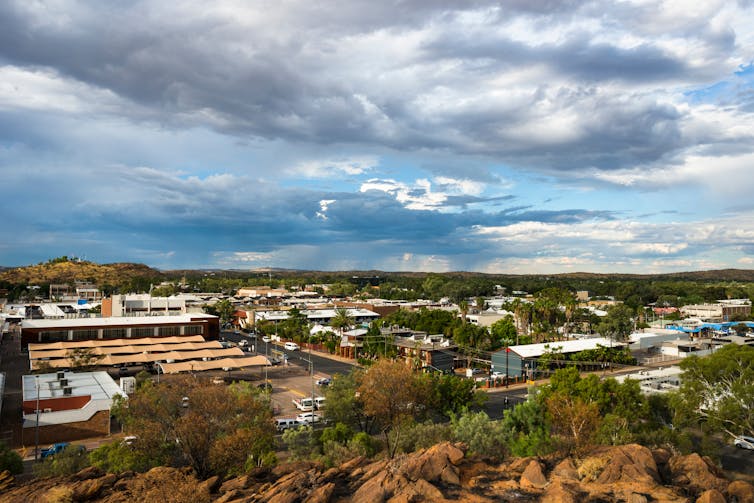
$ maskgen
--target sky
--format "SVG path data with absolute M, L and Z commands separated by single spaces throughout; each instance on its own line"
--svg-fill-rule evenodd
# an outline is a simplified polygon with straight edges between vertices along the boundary
M 0 7 L 0 207 L 3 217 L 0 264 L 16 267 L 67 254 L 98 262 L 141 262 L 157 268 L 285 268 L 327 270 L 466 271 L 506 274 L 587 272 L 652 273 L 754 267 L 754 1 L 586 1 L 526 0 L 453 2 L 437 0 L 317 2 L 293 0 L 143 1 L 5 0 Z

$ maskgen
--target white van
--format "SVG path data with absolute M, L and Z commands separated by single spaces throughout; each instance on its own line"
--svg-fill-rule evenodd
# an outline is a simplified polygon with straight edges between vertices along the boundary
M 295 428 L 300 427 L 302 423 L 296 419 L 288 418 L 282 418 L 280 419 L 276 419 L 276 427 L 279 432 L 285 431 L 290 428 Z
M 293 342 L 287 342 L 283 345 L 286 350 L 295 351 L 300 349 L 298 344 L 297 344 Z

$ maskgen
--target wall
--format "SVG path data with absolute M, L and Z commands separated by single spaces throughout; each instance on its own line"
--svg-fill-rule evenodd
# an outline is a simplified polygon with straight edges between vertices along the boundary
M 95 437 L 106 436 L 110 434 L 110 410 L 96 412 L 88 421 L 56 425 L 40 426 L 39 431 L 39 442 L 40 448 L 45 447 L 56 442 L 60 442 L 85 439 Z M 35 446 L 35 427 L 23 428 L 22 437 L 23 446 Z

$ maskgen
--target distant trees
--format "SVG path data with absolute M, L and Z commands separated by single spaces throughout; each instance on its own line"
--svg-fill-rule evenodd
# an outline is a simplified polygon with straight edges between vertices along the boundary
M 616 342 L 625 341 L 633 330 L 635 311 L 627 305 L 619 304 L 609 307 L 606 315 L 596 329 L 602 336 Z

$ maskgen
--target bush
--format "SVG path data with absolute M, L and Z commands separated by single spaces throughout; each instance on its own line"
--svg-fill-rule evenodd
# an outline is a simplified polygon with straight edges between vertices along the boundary
M 35 474 L 40 477 L 55 476 L 65 476 L 74 474 L 89 466 L 89 457 L 82 446 L 73 445 L 69 445 L 62 451 L 34 466 L 33 470 Z
M 282 436 L 282 440 L 287 447 L 291 457 L 294 460 L 310 460 L 318 458 L 321 453 L 320 448 L 319 438 L 317 434 L 311 426 L 303 426 L 298 428 L 292 428 L 285 430 Z
M 452 416 L 451 421 L 451 429 L 454 440 L 466 443 L 470 453 L 480 455 L 489 458 L 499 460 L 505 456 L 506 448 L 502 426 L 500 422 L 490 420 L 485 412 L 474 413 L 466 412 L 460 416 Z
M 585 460 L 578 469 L 578 474 L 581 481 L 590 482 L 596 481 L 599 476 L 607 465 L 609 461 L 605 458 L 593 457 Z
M 414 424 L 410 429 L 405 432 L 399 446 L 399 450 L 403 452 L 411 452 L 430 447 L 436 444 L 451 439 L 451 428 L 445 424 L 435 424 L 428 420 L 427 422 Z
M 373 456 L 378 451 L 380 447 L 379 441 L 378 441 L 365 432 L 360 432 L 355 434 L 349 442 L 349 447 L 360 456 L 369 457 Z
M 91 464 L 109 473 L 119 473 L 130 470 L 140 472 L 144 472 L 151 468 L 160 464 L 158 460 L 151 460 L 143 455 L 140 451 L 131 446 L 127 445 L 120 441 L 116 441 L 108 444 L 105 444 L 90 452 L 89 459 Z
M 12 474 L 18 474 L 23 472 L 23 461 L 21 456 L 16 452 L 7 447 L 1 440 L 0 443 L 0 472 L 7 470 Z

